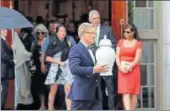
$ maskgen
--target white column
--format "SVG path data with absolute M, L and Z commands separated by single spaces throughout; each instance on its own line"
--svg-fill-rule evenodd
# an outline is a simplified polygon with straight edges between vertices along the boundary
M 163 110 L 170 110 L 170 1 L 162 1 L 162 15 L 159 16 L 162 16 L 162 22 L 161 20 L 162 28 L 162 37 L 160 38 L 163 38 L 163 69 L 164 67 L 163 72 L 163 87 L 162 85 L 163 89 Z

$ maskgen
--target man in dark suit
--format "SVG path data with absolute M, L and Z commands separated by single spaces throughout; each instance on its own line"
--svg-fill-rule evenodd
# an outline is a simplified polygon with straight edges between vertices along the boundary
M 116 37 L 114 35 L 111 27 L 107 25 L 101 24 L 101 21 L 99 12 L 96 10 L 91 10 L 89 13 L 89 22 L 93 24 L 93 25 L 97 27 L 95 42 L 95 44 L 93 45 L 94 50 L 97 50 L 100 40 L 104 38 L 104 35 L 106 35 L 108 39 L 110 39 L 112 43 L 114 49 L 116 49 Z M 108 106 L 109 110 L 111 110 L 115 109 L 115 104 L 114 100 L 115 92 L 114 93 L 115 89 L 114 87 L 115 83 L 114 81 L 113 81 L 115 76 L 111 74 L 112 75 L 106 76 L 102 76 L 102 81 L 101 81 L 102 83 L 103 81 L 102 86 L 103 91 L 102 89 L 103 94 L 105 92 L 105 88 L 103 88 L 103 82 L 104 84 L 105 82 L 106 86 L 108 94 Z M 103 96 L 103 100 L 105 99 Z M 104 101 L 103 104 L 105 103 Z M 114 70 L 113 72 L 115 72 Z
M 8 80 L 14 76 L 14 70 L 13 72 L 14 67 L 13 56 L 11 48 L 10 49 L 6 42 L 7 31 L 6 29 L 2 29 L 0 30 L 1 32 L 0 31 L 1 36 L 0 34 L 1 38 L 1 109 L 3 109 L 6 101 L 7 100 L 8 86 Z
M 91 24 L 89 23 L 83 23 L 79 26 L 78 30 L 78 34 L 80 38 L 80 42 L 72 48 L 69 54 L 69 60 L 71 71 L 74 77 L 74 81 L 69 97 L 71 98 L 72 102 L 72 110 L 102 110 L 102 106 L 101 99 L 99 95 L 101 94 L 100 92 L 99 73 L 101 72 L 105 72 L 109 69 L 108 68 L 107 66 L 103 66 L 95 65 L 96 60 L 91 49 L 89 49 L 89 46 L 93 44 L 95 39 L 96 28 Z

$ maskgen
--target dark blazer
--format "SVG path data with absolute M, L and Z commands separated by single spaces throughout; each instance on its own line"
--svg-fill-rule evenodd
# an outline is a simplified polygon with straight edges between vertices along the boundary
M 1 80 L 6 79 L 13 78 L 14 76 L 14 69 L 13 54 L 11 48 L 9 48 L 5 40 L 1 38 Z
M 71 48 L 69 55 L 69 63 L 71 71 L 74 77 L 74 83 L 72 84 L 72 88 L 70 93 L 69 95 L 70 99 L 75 100 L 95 100 L 96 93 L 95 95 L 95 92 L 98 85 L 99 87 L 99 74 L 93 74 L 93 70 L 94 64 L 92 59 L 89 53 L 87 48 L 80 42 L 79 43 Z
M 21 40 L 24 45 L 25 49 L 29 52 L 31 52 L 31 46 L 34 40 L 34 37 L 29 33 L 24 33 L 27 34 L 25 38 L 21 38 Z
M 100 25 L 100 29 L 99 42 L 102 38 L 103 40 L 105 33 L 107 35 L 107 39 L 108 37 L 111 41 L 113 45 L 113 48 L 116 49 L 117 42 L 116 37 L 113 32 L 112 29 L 113 28 L 107 25 L 102 24 Z

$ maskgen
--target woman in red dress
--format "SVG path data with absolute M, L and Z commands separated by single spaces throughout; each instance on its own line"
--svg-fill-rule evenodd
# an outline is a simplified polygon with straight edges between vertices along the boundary
M 124 38 L 119 40 L 117 47 L 116 56 L 116 60 L 118 68 L 118 93 L 123 95 L 123 102 L 125 110 L 133 110 L 136 108 L 137 102 L 137 98 L 140 93 L 140 68 L 139 63 L 141 58 L 142 52 L 142 43 L 138 35 L 137 28 L 132 24 L 127 24 L 129 25 L 125 26 L 124 33 Z

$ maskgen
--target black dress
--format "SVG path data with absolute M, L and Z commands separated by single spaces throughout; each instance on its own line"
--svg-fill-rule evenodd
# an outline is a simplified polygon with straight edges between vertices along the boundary
M 34 75 L 33 73 L 32 82 L 33 82 L 33 86 L 37 92 L 37 93 L 41 94 L 45 92 L 45 87 L 46 87 L 44 83 L 46 78 L 46 75 L 45 74 L 41 72 L 41 64 L 40 60 L 41 52 L 41 46 L 40 46 L 35 42 L 34 44 L 33 42 L 32 49 L 32 55 L 33 63 L 36 69 Z

